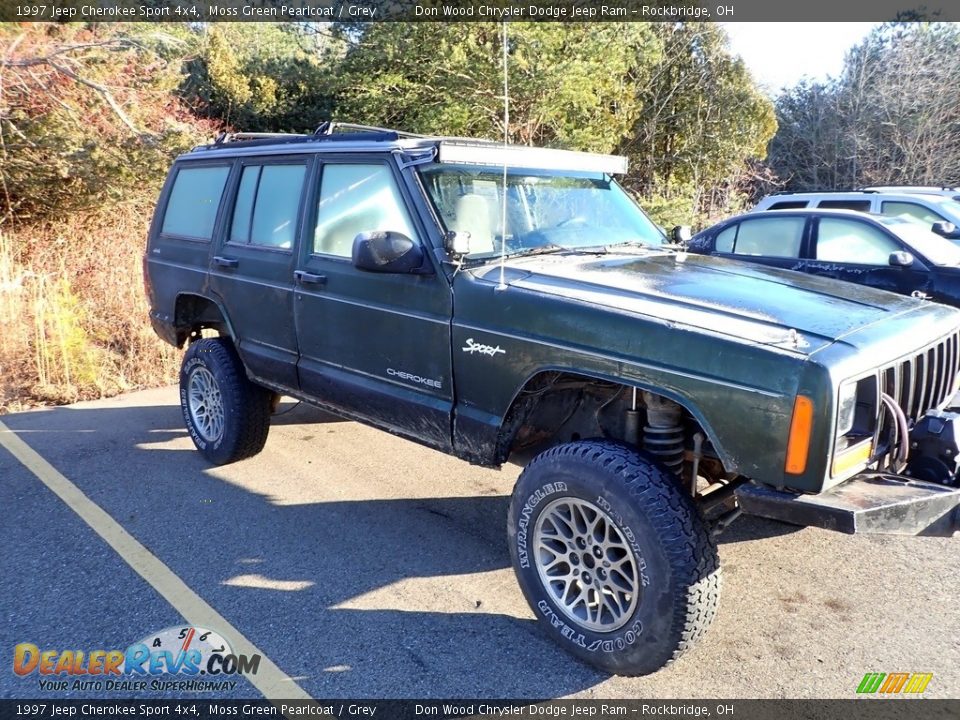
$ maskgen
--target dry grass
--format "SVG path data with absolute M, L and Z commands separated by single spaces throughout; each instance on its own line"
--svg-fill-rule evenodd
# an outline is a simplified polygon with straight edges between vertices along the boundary
M 169 383 L 176 378 L 178 351 L 162 343 L 150 328 L 142 282 L 141 260 L 150 208 L 129 205 L 67 216 L 63 221 L 0 229 L 0 414 L 39 404 L 61 403 L 113 395 L 124 391 Z

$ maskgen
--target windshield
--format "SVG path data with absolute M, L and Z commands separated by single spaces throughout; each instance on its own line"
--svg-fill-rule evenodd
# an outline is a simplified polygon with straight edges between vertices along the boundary
M 879 220 L 912 248 L 936 265 L 943 266 L 955 266 L 960 265 L 960 247 L 941 236 L 930 231 L 926 225 L 902 218 L 884 218 Z
M 515 254 L 549 249 L 566 250 L 630 243 L 658 246 L 666 242 L 664 234 L 642 211 L 619 185 L 607 176 L 600 174 L 508 168 L 506 187 L 506 253 Z M 502 240 L 503 182 L 503 166 L 473 166 L 434 163 L 420 167 L 420 173 L 427 191 L 448 231 L 470 232 L 470 258 L 499 255 Z

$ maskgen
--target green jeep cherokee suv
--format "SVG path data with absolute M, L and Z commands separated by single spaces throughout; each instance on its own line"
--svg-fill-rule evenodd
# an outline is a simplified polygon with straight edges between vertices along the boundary
M 717 610 L 721 575 L 714 536 L 742 512 L 848 532 L 952 534 L 957 526 L 958 421 L 946 408 L 960 379 L 960 312 L 949 307 L 802 274 L 687 253 L 673 245 L 612 178 L 627 167 L 623 158 L 326 124 L 315 135 L 229 135 L 177 158 L 158 202 L 144 263 L 153 325 L 160 337 L 178 347 L 188 343 L 179 380 L 183 417 L 197 448 L 215 465 L 242 460 L 262 450 L 279 394 L 287 394 L 475 463 L 497 467 L 511 457 L 524 463 L 508 512 L 508 544 L 519 584 L 544 629 L 564 648 L 600 669 L 621 674 L 651 673 L 677 657 L 704 633 Z

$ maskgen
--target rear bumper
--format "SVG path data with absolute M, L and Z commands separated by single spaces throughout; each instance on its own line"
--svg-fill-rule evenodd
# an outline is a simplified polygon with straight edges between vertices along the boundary
M 818 527 L 845 533 L 950 536 L 960 530 L 960 489 L 890 474 L 871 476 L 857 476 L 826 492 L 814 495 L 799 495 L 756 484 L 745 484 L 737 488 L 736 497 L 744 513 L 798 525 Z

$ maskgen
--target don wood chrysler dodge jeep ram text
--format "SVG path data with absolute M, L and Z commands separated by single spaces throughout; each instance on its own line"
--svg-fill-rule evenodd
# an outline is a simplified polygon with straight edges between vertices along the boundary
M 177 158 L 159 198 L 144 260 L 153 327 L 164 340 L 185 350 L 180 381 L 183 417 L 197 447 L 212 464 L 234 463 L 262 451 L 277 398 L 283 393 L 478 464 L 497 467 L 511 457 L 525 463 L 508 510 L 507 535 L 517 580 L 546 632 L 573 654 L 610 673 L 652 673 L 680 655 L 705 632 L 717 610 L 721 578 L 715 536 L 742 512 L 848 532 L 952 534 L 957 524 L 957 416 L 944 410 L 959 386 L 960 311 L 942 305 L 798 273 L 687 253 L 671 243 L 612 178 L 626 169 L 624 158 L 411 135 L 394 131 L 327 124 L 314 135 L 228 136 Z

